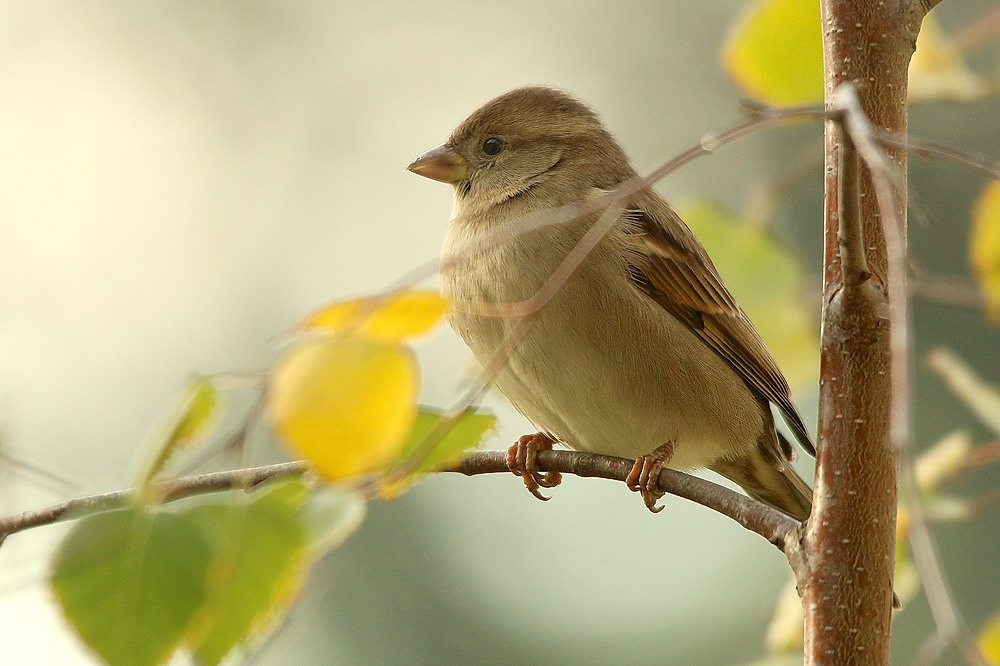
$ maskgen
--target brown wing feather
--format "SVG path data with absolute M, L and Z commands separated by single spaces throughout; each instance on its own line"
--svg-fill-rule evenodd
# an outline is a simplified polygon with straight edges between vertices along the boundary
M 653 299 L 675 317 L 689 326 L 711 348 L 729 363 L 752 390 L 763 398 L 777 405 L 802 446 L 813 456 L 815 451 L 802 420 L 790 398 L 788 385 L 774 359 L 750 321 L 725 287 L 709 257 L 687 226 L 665 201 L 653 192 L 647 192 L 629 208 L 637 238 L 642 244 L 643 261 L 631 271 L 638 285 Z

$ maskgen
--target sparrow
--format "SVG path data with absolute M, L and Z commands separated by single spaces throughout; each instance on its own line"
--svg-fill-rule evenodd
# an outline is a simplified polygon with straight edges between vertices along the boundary
M 508 451 L 508 466 L 539 499 L 547 499 L 538 489 L 559 484 L 559 474 L 540 474 L 534 456 L 558 443 L 576 450 L 636 459 L 626 482 L 652 512 L 659 510 L 658 472 L 664 467 L 685 471 L 709 468 L 733 481 L 752 497 L 801 521 L 810 515 L 812 491 L 793 469 L 794 448 L 776 428 L 770 405 L 774 405 L 803 449 L 816 454 L 780 369 L 746 314 L 731 296 L 701 243 L 669 204 L 648 186 L 622 200 L 613 193 L 638 177 L 623 149 L 590 107 L 561 91 L 546 87 L 523 87 L 494 98 L 461 122 L 445 143 L 424 153 L 406 167 L 413 173 L 453 185 L 454 202 L 443 254 L 441 290 L 452 306 L 449 322 L 482 364 L 493 370 L 496 387 L 540 432 L 520 438 Z M 502 313 L 534 298 L 562 270 L 562 281 L 537 310 L 518 317 Z M 609 227 L 567 273 L 561 267 L 593 226 Z

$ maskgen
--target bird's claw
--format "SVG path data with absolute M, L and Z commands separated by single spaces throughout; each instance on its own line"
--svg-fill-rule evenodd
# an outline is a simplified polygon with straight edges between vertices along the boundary
M 556 441 L 543 433 L 536 433 L 531 435 L 524 435 L 508 448 L 506 461 L 508 467 L 513 474 L 520 476 L 529 492 L 540 500 L 547 501 L 551 498 L 542 494 L 539 488 L 553 488 L 561 483 L 561 473 L 552 471 L 544 473 L 539 471 L 536 459 L 538 451 L 551 450 Z
M 656 502 L 667 493 L 659 489 L 659 472 L 671 461 L 674 451 L 674 446 L 672 442 L 667 442 L 650 453 L 640 457 L 636 460 L 625 481 L 629 490 L 640 493 L 645 505 L 650 512 L 657 513 L 663 510 L 663 505 L 657 506 Z

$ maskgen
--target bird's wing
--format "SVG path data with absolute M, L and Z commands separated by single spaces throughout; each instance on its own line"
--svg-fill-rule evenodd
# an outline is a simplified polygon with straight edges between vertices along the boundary
M 811 455 L 815 455 L 815 449 L 800 416 L 790 398 L 788 385 L 777 364 L 747 316 L 727 290 L 707 253 L 684 222 L 663 199 L 648 190 L 628 207 L 627 214 L 631 221 L 630 230 L 639 250 L 638 257 L 631 267 L 632 278 L 638 287 L 677 319 L 684 323 L 712 349 L 730 364 L 753 391 L 778 407 L 799 442 Z

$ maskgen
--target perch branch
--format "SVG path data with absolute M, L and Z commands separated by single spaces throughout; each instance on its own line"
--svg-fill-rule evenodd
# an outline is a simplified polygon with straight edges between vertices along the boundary
M 798 548 L 797 531 L 801 523 L 778 511 L 715 483 L 674 470 L 664 469 L 659 478 L 660 490 L 696 502 L 727 516 L 746 528 L 760 535 L 784 552 L 795 567 Z M 155 484 L 156 496 L 167 502 L 200 494 L 230 490 L 248 490 L 270 480 L 301 475 L 307 471 L 307 465 L 302 461 L 284 463 L 175 478 Z M 0 517 L 0 542 L 9 535 L 29 529 L 79 517 L 83 514 L 114 509 L 131 500 L 134 490 L 120 490 L 74 499 L 40 508 Z M 538 453 L 538 464 L 541 471 L 555 471 L 585 477 L 596 477 L 623 482 L 633 462 L 615 457 L 569 451 L 548 451 Z M 488 473 L 509 473 L 504 452 L 484 451 L 469 453 L 457 464 L 441 471 L 471 476 Z

